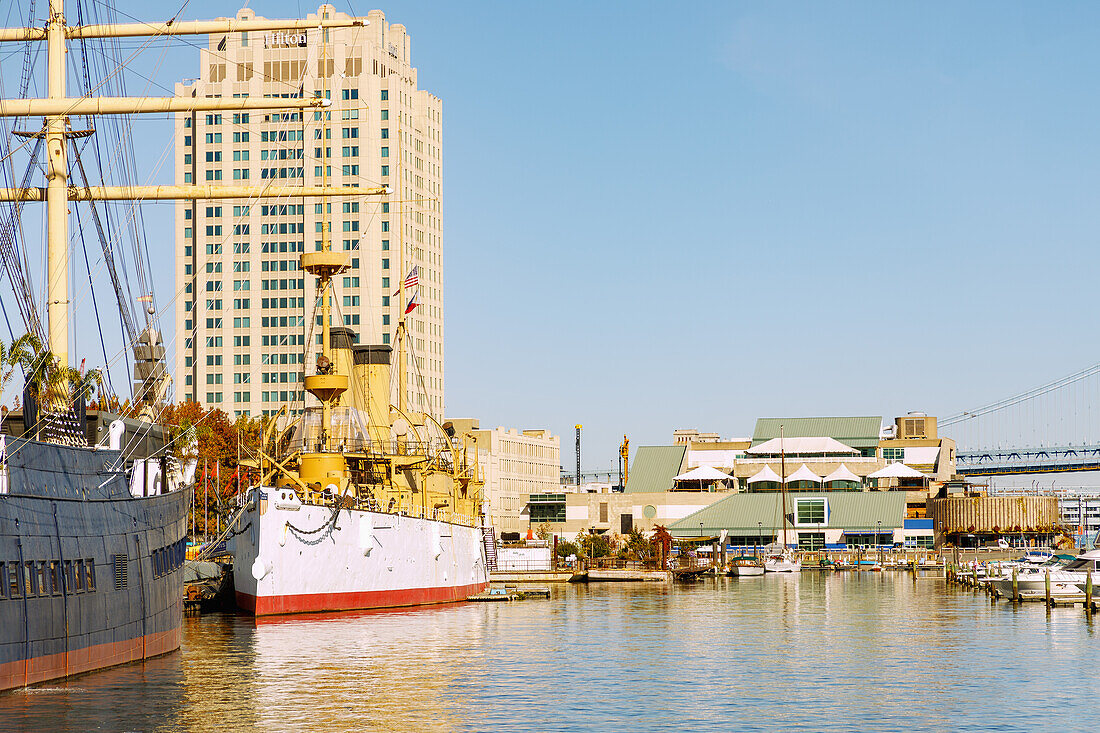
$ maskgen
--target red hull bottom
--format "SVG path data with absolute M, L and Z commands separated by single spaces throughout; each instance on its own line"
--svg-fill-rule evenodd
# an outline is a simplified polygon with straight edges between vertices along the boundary
M 181 628 L 143 636 L 128 640 L 92 646 L 61 653 L 20 660 L 0 665 L 0 690 L 11 689 L 101 669 L 157 656 L 179 649 L 181 641 Z
M 470 596 L 481 592 L 488 587 L 488 582 L 460 586 L 402 589 L 398 590 L 271 596 L 258 597 L 238 591 L 236 595 L 237 606 L 257 616 L 398 607 L 436 604 L 463 601 Z

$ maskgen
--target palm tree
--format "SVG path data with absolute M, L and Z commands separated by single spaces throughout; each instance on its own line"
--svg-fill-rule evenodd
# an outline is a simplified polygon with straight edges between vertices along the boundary
M 41 384 L 45 379 L 46 375 L 56 360 L 48 349 L 44 347 L 42 341 L 36 333 L 28 332 L 14 341 L 7 351 L 7 358 L 4 364 L 6 369 L 4 376 L 9 379 L 14 372 L 15 367 L 21 367 L 30 393 L 37 396 Z
M 670 553 L 674 538 L 668 531 L 666 526 L 655 523 L 652 541 L 658 551 L 660 565 L 661 569 L 665 569 L 666 560 Z
M 81 374 L 80 370 L 73 367 L 65 367 L 64 370 L 67 374 L 67 379 L 73 400 L 78 402 L 81 400 L 90 401 L 95 393 L 102 392 L 104 381 L 103 371 L 99 369 L 91 369 Z

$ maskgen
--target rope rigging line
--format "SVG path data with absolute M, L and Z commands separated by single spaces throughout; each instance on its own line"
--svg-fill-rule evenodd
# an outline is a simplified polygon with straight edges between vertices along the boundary
M 18 308 L 23 319 L 26 330 L 44 338 L 45 334 L 36 304 L 32 279 L 25 249 L 22 245 L 23 238 L 19 236 L 16 227 L 20 224 L 23 202 L 9 202 L 9 216 L 0 221 L 0 257 L 4 270 L 12 284 Z M 43 137 L 37 137 L 30 154 L 30 159 L 21 184 L 25 188 L 29 183 L 44 143 Z
M 83 253 L 88 276 L 89 290 L 91 294 L 92 302 L 100 338 L 100 342 L 105 364 L 108 362 L 106 347 L 98 306 L 98 302 L 95 296 L 91 265 L 89 260 L 83 228 L 80 228 L 79 233 L 81 245 Z M 105 370 L 107 387 L 111 393 L 115 392 L 110 375 L 110 370 Z
M 87 201 L 104 256 L 104 262 L 108 271 L 120 311 L 120 315 L 124 328 L 124 336 L 128 342 L 135 343 L 139 335 L 130 302 L 127 298 L 128 287 L 124 288 L 117 271 L 114 252 L 110 240 L 106 234 L 98 209 L 94 201 Z M 91 183 L 87 176 L 79 150 L 78 146 L 73 146 L 75 169 L 79 174 L 84 186 L 90 187 Z M 80 235 L 83 242 L 83 227 L 79 227 Z M 91 273 L 89 273 L 89 281 L 91 287 Z

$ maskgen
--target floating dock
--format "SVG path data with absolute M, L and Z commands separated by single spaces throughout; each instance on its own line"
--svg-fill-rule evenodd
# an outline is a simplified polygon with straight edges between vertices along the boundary
M 669 582 L 672 577 L 670 571 L 660 570 L 652 570 L 636 568 L 589 568 L 586 579 L 590 582 Z
M 484 592 L 468 597 L 466 601 L 477 602 L 503 602 L 521 600 L 528 598 L 550 598 L 551 592 L 549 587 L 538 587 L 521 589 L 513 585 L 502 587 L 491 588 Z

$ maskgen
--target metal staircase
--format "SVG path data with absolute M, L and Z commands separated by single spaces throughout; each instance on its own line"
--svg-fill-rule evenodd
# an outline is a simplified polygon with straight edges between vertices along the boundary
M 486 562 L 486 567 L 489 571 L 493 571 L 497 570 L 497 545 L 494 527 L 481 527 L 484 551 Z

